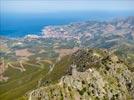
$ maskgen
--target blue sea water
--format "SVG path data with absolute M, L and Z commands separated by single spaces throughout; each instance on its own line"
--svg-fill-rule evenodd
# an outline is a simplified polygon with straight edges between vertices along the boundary
M 24 13 L 0 13 L 0 36 L 12 37 L 14 38 L 18 37 L 22 37 L 28 34 L 41 34 L 41 30 L 46 26 L 53 25 L 63 25 L 68 24 L 73 22 L 77 22 L 91 20 L 107 20 L 118 17 L 122 17 L 133 16 L 133 13 L 131 12 L 95 12 L 81 11 L 79 12 L 65 12 L 47 13 L 30 13 L 32 14 Z

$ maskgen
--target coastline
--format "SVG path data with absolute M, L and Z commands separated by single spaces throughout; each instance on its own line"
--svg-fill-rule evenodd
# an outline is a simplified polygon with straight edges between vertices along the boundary
M 112 18 L 111 17 L 108 21 L 107 19 L 105 20 L 98 20 L 100 21 L 96 20 L 89 19 L 85 21 L 81 21 L 71 22 L 69 24 L 57 25 L 59 24 L 55 25 L 52 25 L 44 26 L 42 30 L 39 31 L 41 32 L 33 33 L 28 34 L 30 33 L 26 34 L 28 33 L 23 33 L 26 35 L 18 36 L 14 36 L 10 35 L 9 37 L 9 35 L 5 36 L 7 35 L 1 35 L 0 33 L 0 37 L 2 37 L 15 40 L 16 39 L 21 39 L 27 37 L 28 36 L 32 37 L 30 36 L 38 36 L 39 37 L 45 36 L 43 32 L 45 29 L 50 27 L 51 29 L 51 27 L 54 28 L 58 27 L 62 27 L 70 25 L 74 25 L 80 23 L 93 22 L 97 21 L 98 22 L 111 22 L 117 19 L 117 20 L 120 19 L 121 20 L 127 18 L 133 17 L 134 16 L 130 16 L 124 17 L 126 16 L 118 17 L 120 16 Z M 42 35 L 42 33 L 43 33 L 43 34 Z M 43 37 L 43 38 L 44 38 L 45 37 Z

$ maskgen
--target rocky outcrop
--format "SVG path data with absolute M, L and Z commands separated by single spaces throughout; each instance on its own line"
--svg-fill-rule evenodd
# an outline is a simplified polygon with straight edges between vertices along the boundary
M 73 62 L 74 64 L 69 66 L 73 67 L 72 68 L 72 74 L 70 75 L 63 76 L 59 81 L 59 83 L 53 84 L 50 85 L 45 87 L 41 87 L 29 93 L 29 100 L 61 100 L 59 99 L 64 100 L 130 100 L 134 99 L 134 73 L 131 72 L 128 68 L 123 61 L 122 61 L 114 54 L 104 50 L 95 51 L 94 49 L 92 53 L 91 50 L 85 50 L 82 52 L 78 51 L 78 52 L 74 54 L 78 57 L 78 55 L 82 55 L 79 53 L 83 53 L 85 51 L 86 54 L 80 57 L 83 58 L 85 58 L 79 61 L 79 63 L 75 64 L 76 62 Z M 95 61 L 95 57 L 97 57 L 98 58 L 96 62 L 92 66 L 87 64 L 87 63 L 91 61 L 88 57 L 91 56 L 91 54 Z M 78 67 L 83 67 L 78 65 L 81 65 L 81 62 L 86 68 L 86 69 L 81 71 Z M 86 58 L 87 58 L 86 62 L 84 62 Z M 104 55 L 105 53 L 105 57 Z

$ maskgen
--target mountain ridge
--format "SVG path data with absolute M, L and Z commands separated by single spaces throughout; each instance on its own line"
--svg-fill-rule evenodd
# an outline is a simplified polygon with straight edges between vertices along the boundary
M 110 55 L 107 55 L 107 57 L 102 56 L 99 61 L 95 62 L 98 66 L 93 65 L 91 68 L 91 66 L 89 67 L 85 70 L 84 71 L 80 69 L 77 65 L 82 64 L 81 63 L 82 61 L 85 66 L 89 66 L 85 64 L 90 60 L 85 61 L 85 59 L 80 60 L 81 62 L 77 61 L 76 66 L 73 62 L 71 66 L 72 70 L 71 69 L 71 74 L 63 76 L 59 81 L 58 83 L 51 85 L 49 85 L 45 87 L 41 87 L 37 89 L 32 91 L 29 95 L 29 100 L 35 100 L 39 99 L 41 100 L 45 99 L 46 100 L 57 99 L 61 99 L 78 100 L 82 99 L 89 100 L 87 99 L 95 100 L 110 99 L 127 100 L 125 99 L 130 100 L 134 98 L 133 92 L 134 84 L 134 80 L 133 82 L 134 76 L 133 78 L 134 73 L 131 73 L 131 72 L 127 67 L 115 54 L 111 53 Z M 78 51 L 78 52 L 74 54 L 78 56 L 82 54 L 80 54 L 81 52 L 84 57 L 83 53 L 83 51 L 87 52 L 86 57 L 88 60 L 88 56 L 92 55 L 94 57 L 99 55 L 94 55 L 95 50 L 91 49 L 85 49 L 87 50 Z M 108 51 L 102 50 L 96 50 L 102 53 L 99 54 L 107 52 L 108 54 Z M 129 78 L 129 82 L 128 80 Z

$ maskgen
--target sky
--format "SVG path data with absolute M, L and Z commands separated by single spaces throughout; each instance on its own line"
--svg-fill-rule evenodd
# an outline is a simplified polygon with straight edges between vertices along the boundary
M 100 11 L 98 10 L 103 11 L 134 11 L 134 0 L 0 0 L 0 10 L 1 12 L 12 13 L 42 13 L 51 12 L 68 11 Z

